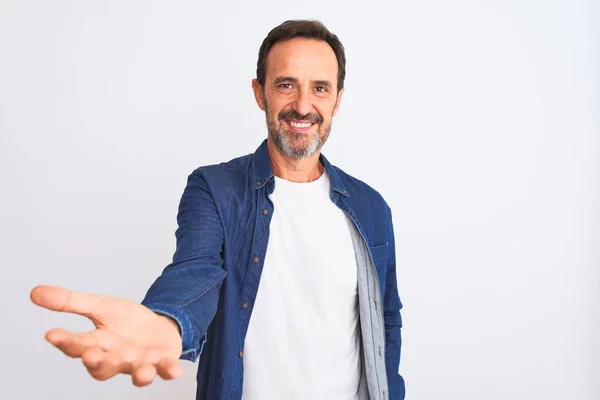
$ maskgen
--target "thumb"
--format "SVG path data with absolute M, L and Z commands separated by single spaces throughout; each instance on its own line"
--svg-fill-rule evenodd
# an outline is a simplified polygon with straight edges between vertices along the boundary
M 44 308 L 55 311 L 73 313 L 89 317 L 93 314 L 94 310 L 105 297 L 101 295 L 76 292 L 63 288 L 58 287 L 41 285 L 33 288 L 30 294 L 30 298 L 33 303 Z

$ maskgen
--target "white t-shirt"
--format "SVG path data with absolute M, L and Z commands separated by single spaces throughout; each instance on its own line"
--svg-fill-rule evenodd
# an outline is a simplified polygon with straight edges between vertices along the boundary
M 318 180 L 307 183 L 295 183 L 275 177 L 275 189 L 270 198 L 274 205 L 269 238 L 262 275 L 244 346 L 244 365 L 243 400 L 339 400 L 359 400 L 358 388 L 361 376 L 360 330 L 358 320 L 357 266 L 346 215 L 329 199 L 330 179 L 325 172 Z

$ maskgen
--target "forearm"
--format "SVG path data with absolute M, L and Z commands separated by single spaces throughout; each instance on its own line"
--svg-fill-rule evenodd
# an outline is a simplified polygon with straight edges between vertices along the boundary
M 194 172 L 189 176 L 187 185 L 181 199 L 177 218 L 178 226 L 176 233 L 177 244 L 172 263 L 166 267 L 150 288 L 142 303 L 155 312 L 169 317 L 176 322 L 180 330 L 183 350 L 181 358 L 195 360 L 199 354 L 203 338 L 216 313 L 219 299 L 219 290 L 226 273 L 223 269 L 223 262 L 221 254 L 224 239 L 221 221 L 210 191 L 205 181 L 199 173 Z
M 405 385 L 404 380 L 399 373 L 402 341 L 401 336 L 402 320 L 400 311 L 403 306 L 399 296 L 398 287 L 396 266 L 395 239 L 391 212 L 388 208 L 388 258 L 384 299 L 384 314 L 386 345 L 386 367 L 390 396 L 390 400 L 404 400 L 405 396 Z
M 167 272 L 160 276 L 151 287 L 142 302 L 148 308 L 157 313 L 168 317 L 176 323 L 180 332 L 183 350 L 181 357 L 193 361 L 198 357 L 202 340 L 217 310 L 220 285 L 226 274 L 221 268 L 206 269 L 201 267 L 194 268 L 190 271 L 182 270 Z
M 395 312 L 385 312 L 385 319 L 386 345 L 385 357 L 386 361 L 386 370 L 388 381 L 390 400 L 404 400 L 405 396 L 405 385 L 403 377 L 399 373 L 399 369 L 401 354 L 401 346 L 402 342 L 401 337 L 401 320 L 400 311 Z

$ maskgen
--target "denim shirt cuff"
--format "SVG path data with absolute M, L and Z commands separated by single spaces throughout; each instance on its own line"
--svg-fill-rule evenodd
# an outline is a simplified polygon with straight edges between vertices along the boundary
M 172 318 L 178 325 L 181 333 L 182 341 L 182 352 L 180 359 L 195 361 L 199 354 L 199 341 L 194 339 L 193 329 L 190 321 L 185 312 L 180 308 L 166 304 L 154 303 L 152 304 L 144 304 L 144 306 L 154 312 Z

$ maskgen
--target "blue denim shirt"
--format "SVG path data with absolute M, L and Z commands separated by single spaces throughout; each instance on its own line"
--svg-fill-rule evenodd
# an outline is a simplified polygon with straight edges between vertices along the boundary
M 265 140 L 255 152 L 217 165 L 200 167 L 190 175 L 179 205 L 176 249 L 173 260 L 151 286 L 142 303 L 153 311 L 173 318 L 180 327 L 183 349 L 181 358 L 194 361 L 199 357 L 197 377 L 197 399 L 241 399 L 243 378 L 243 346 L 258 288 L 269 236 L 269 225 L 275 208 L 267 196 L 274 191 L 274 180 Z M 394 236 L 390 209 L 380 194 L 364 183 L 333 167 L 322 154 L 320 158 L 331 180 L 330 199 L 347 214 L 352 231 L 359 268 L 359 300 L 364 370 L 371 399 L 404 400 L 404 379 L 398 373 L 401 349 L 401 305 L 397 288 Z

